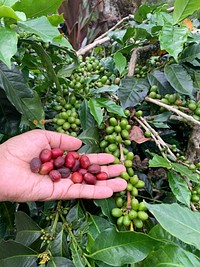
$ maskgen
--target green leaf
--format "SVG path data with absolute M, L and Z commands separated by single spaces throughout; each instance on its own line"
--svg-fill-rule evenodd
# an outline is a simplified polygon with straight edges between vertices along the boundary
M 14 216 L 16 208 L 16 203 L 6 202 L 0 202 L 0 238 L 1 240 L 8 237 L 5 235 L 8 235 L 10 239 L 10 237 L 15 230 L 14 223 Z
M 70 247 L 72 255 L 73 262 L 76 267 L 83 267 L 87 266 L 85 264 L 85 262 L 82 256 L 75 243 L 75 242 L 72 241 Z
M 0 26 L 0 60 L 4 62 L 8 67 L 9 68 L 11 68 L 11 59 L 15 54 L 17 51 L 17 34 L 14 30 L 9 28 L 5 28 Z
M 98 126 L 100 126 L 103 120 L 103 113 L 99 104 L 96 99 L 93 99 L 93 98 L 88 101 L 88 106 L 90 110 L 90 114 L 91 113 L 98 124 Z
M 122 117 L 125 117 L 125 115 L 122 107 L 118 105 L 113 101 L 106 98 L 97 98 L 96 101 L 99 105 L 99 106 L 104 108 L 109 112 L 116 114 Z
M 122 106 L 124 109 L 128 107 L 133 107 L 139 104 L 143 101 L 147 94 L 150 86 L 149 85 L 148 81 L 145 79 L 139 79 L 132 77 L 126 77 L 121 80 L 121 81 L 119 89 L 117 92 L 119 98 Z
M 133 232 L 127 231 L 129 232 L 118 232 L 115 230 L 109 229 L 99 234 L 95 241 L 95 242 L 92 248 L 92 254 L 88 256 L 94 259 L 102 261 L 113 266 L 121 266 L 124 264 L 136 263 L 137 262 L 142 261 L 159 242 L 151 238 L 145 234 Z
M 0 0 L 0 5 L 11 6 L 12 6 L 17 2 L 21 0 L 19 0 Z
M 102 232 L 107 229 L 113 229 L 114 227 L 113 225 L 109 223 L 109 221 L 102 217 L 94 215 L 91 214 L 89 220 L 89 227 L 87 235 L 88 235 L 87 251 L 91 252 L 91 248 L 95 240 L 101 232 Z
M 127 65 L 126 56 L 125 58 L 121 52 L 117 52 L 114 54 L 114 58 L 113 56 L 115 64 L 120 74 L 121 75 L 122 75 Z
M 186 177 L 188 179 L 197 183 L 199 183 L 200 182 L 199 177 L 200 176 L 196 173 L 195 173 L 186 166 L 183 165 L 178 163 L 171 163 L 171 164 L 175 171 Z
M 20 0 L 19 2 L 15 3 L 15 5 L 13 7 L 14 10 L 21 11 L 25 13 L 27 17 L 39 17 L 43 15 L 48 15 L 56 12 L 60 6 L 63 1 L 64 0 L 56 0 L 47 2 L 46 0 L 36 0 L 32 1 L 28 0 Z
M 189 62 L 189 63 L 193 61 L 195 59 L 200 59 L 200 45 L 198 44 L 194 44 L 187 46 L 182 53 L 180 59 L 181 62 Z
M 72 261 L 66 258 L 62 257 L 54 257 L 47 263 L 47 267 L 74 267 L 74 265 Z
M 28 267 L 28 266 L 32 267 L 32 265 L 36 263 L 38 257 L 38 253 L 30 248 L 23 245 L 17 242 L 13 241 L 9 240 L 11 241 L 1 241 L 0 244 L 0 266 L 5 267 L 11 267 L 9 266 L 16 267 Z
M 83 141 L 83 143 L 90 145 L 95 143 L 98 144 L 99 140 L 99 132 L 97 128 L 98 127 L 92 127 L 88 128 L 81 133 L 81 134 L 77 137 Z
M 17 212 L 16 212 L 15 216 L 15 220 L 17 232 L 25 230 L 38 230 L 40 231 L 41 229 L 39 225 L 28 216 L 25 212 L 19 211 Z
M 166 65 L 164 69 L 164 72 L 169 82 L 174 88 L 177 92 L 184 95 L 188 95 L 193 98 L 193 90 L 194 92 L 193 82 L 190 75 L 187 72 L 184 67 L 178 64 L 169 64 L 171 65 Z
M 200 245 L 199 241 L 200 235 L 200 226 L 199 222 L 200 218 L 200 214 L 198 212 L 194 212 L 189 209 L 185 207 L 183 207 L 175 203 L 173 204 L 157 204 L 153 205 L 146 203 L 147 207 L 151 213 L 155 216 L 156 220 L 160 223 L 162 227 L 172 235 L 178 238 L 187 244 L 188 244 L 192 245 L 198 249 L 200 249 Z
M 171 25 L 170 23 L 166 23 L 163 27 L 161 32 L 159 36 L 160 46 L 161 50 L 165 50 L 171 55 L 171 57 L 172 55 L 177 62 L 178 56 L 183 49 L 184 45 L 187 41 L 187 39 L 189 31 L 187 28 L 180 27 Z
M 173 18 L 174 24 L 176 24 L 183 20 L 194 13 L 196 11 L 200 8 L 200 2 L 195 0 L 176 0 L 174 4 Z
M 140 5 L 136 12 L 135 12 L 134 16 L 134 20 L 138 21 L 137 22 L 141 23 L 147 18 L 147 14 L 150 13 L 151 9 L 150 6 L 144 5 Z
M 167 244 L 162 246 L 157 250 L 151 253 L 144 261 L 141 266 L 142 267 L 170 267 L 175 267 L 173 266 L 180 267 L 199 267 L 200 265 L 200 258 L 199 258 L 193 254 L 181 248 L 176 245 L 171 244 Z
M 64 22 L 64 19 L 63 14 L 58 14 L 60 15 L 56 14 L 51 14 L 53 15 L 48 15 L 47 17 L 49 21 L 53 26 L 58 27 L 59 25 L 60 24 Z
M 0 17 L 4 17 L 13 19 L 19 21 L 25 21 L 26 19 L 26 15 L 22 12 L 14 11 L 11 7 L 3 5 L 1 6 L 0 7 Z
M 18 22 L 19 26 L 27 32 L 32 34 L 36 34 L 38 36 L 45 42 L 53 42 L 53 39 L 58 36 L 60 35 L 58 31 L 57 27 L 54 27 L 45 16 L 43 16 L 38 18 L 29 20 L 25 22 Z
M 44 119 L 44 113 L 43 109 L 41 105 L 41 101 L 38 95 L 31 90 L 26 84 L 22 75 L 17 68 L 13 65 L 12 69 L 8 69 L 3 63 L 0 63 L 0 86 L 5 92 L 8 99 L 12 105 L 16 108 L 18 112 L 22 114 L 27 122 L 31 122 L 30 123 L 31 126 L 33 124 L 33 120 L 37 120 L 37 122 L 35 122 L 35 125 L 41 128 L 45 127 L 42 123 Z
M 113 94 L 114 93 L 119 89 L 119 86 L 115 85 L 106 85 L 100 88 L 95 89 L 90 91 L 90 93 L 98 94 L 106 92 L 107 93 Z
M 152 71 L 148 74 L 148 80 L 151 86 L 155 85 L 158 86 L 158 91 L 163 97 L 166 94 L 173 94 L 175 91 L 168 81 L 167 80 L 165 75 L 163 71 L 157 70 L 156 69 Z
M 81 122 L 81 126 L 83 130 L 85 130 L 91 127 L 95 126 L 96 123 L 93 116 L 91 115 L 90 110 L 88 106 L 88 101 L 84 99 L 81 104 L 79 110 L 79 115 Z
M 175 173 L 171 171 L 169 171 L 168 174 L 168 179 L 170 187 L 177 200 L 186 205 L 189 207 L 190 207 L 191 192 L 189 189 L 187 184 L 183 178 Z
M 111 214 L 111 210 L 116 207 L 116 206 L 115 202 L 113 198 L 109 198 L 105 199 L 102 199 L 94 200 L 95 205 L 101 208 L 103 215 L 104 215 L 109 218 L 110 221 L 114 223 L 115 222 L 114 218 Z
M 63 229 L 56 235 L 55 239 L 51 242 L 51 252 L 54 258 L 59 256 L 60 257 L 69 257 L 69 250 L 67 240 L 66 231 L 65 233 Z
M 149 167 L 161 167 L 169 169 L 173 168 L 172 167 L 170 163 L 169 163 L 167 159 L 163 158 L 163 157 L 158 155 L 154 155 L 154 157 L 153 158 L 149 160 Z

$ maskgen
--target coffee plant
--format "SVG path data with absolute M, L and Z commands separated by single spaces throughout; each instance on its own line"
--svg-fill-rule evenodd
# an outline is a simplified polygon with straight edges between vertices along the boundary
M 200 116 L 200 43 L 198 10 L 200 6 L 199 1 L 175 0 L 173 9 L 161 4 L 149 6 L 141 5 L 136 13 L 123 19 L 111 29 L 84 46 L 76 52 L 60 28 L 64 21 L 63 15 L 57 12 L 63 0 L 49 1 L 10 0 L 0 2 L 0 137 L 1 143 L 16 135 L 37 128 L 58 132 L 77 137 L 84 143 L 79 150 L 72 152 L 62 151 L 58 148 L 42 151 L 30 163 L 31 170 L 39 175 L 48 174 L 53 181 L 59 183 L 60 179 L 71 179 L 75 183 L 87 182 L 93 185 L 97 179 L 107 179 L 106 173 L 100 172 L 98 165 L 93 166 L 88 161 L 87 154 L 105 152 L 114 155 L 114 164 L 122 163 L 126 170 L 119 175 L 128 182 L 126 189 L 107 199 L 91 200 L 82 199 L 78 200 L 17 203 L 0 202 L 0 267 L 43 267 L 64 266 L 89 267 L 130 266 L 140 267 L 173 266 L 200 267 L 200 156 L 199 152 Z M 87 15 L 91 22 L 93 17 Z

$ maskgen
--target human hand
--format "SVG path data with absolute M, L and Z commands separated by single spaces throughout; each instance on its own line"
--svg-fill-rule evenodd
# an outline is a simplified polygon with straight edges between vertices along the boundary
M 83 143 L 79 139 L 63 134 L 45 130 L 33 130 L 12 138 L 0 145 L 0 201 L 14 201 L 19 202 L 36 201 L 63 200 L 80 198 L 95 199 L 108 198 L 115 192 L 124 190 L 127 186 L 126 181 L 120 178 L 110 179 L 103 181 L 98 181 L 95 185 L 81 184 L 75 184 L 69 179 L 62 179 L 58 182 L 52 182 L 48 175 L 42 175 L 31 172 L 30 167 L 30 162 L 32 158 L 37 157 L 42 149 L 59 147 L 64 150 L 70 151 L 79 149 Z M 87 155 L 92 163 L 101 165 L 101 171 L 107 172 L 109 177 L 116 177 L 123 171 L 125 171 L 125 167 L 122 164 L 108 165 L 114 161 L 114 157 L 112 155 L 104 153 Z

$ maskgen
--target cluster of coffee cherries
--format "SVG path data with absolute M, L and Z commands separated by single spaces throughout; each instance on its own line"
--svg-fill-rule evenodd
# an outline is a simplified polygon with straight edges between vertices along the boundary
M 191 201 L 193 202 L 197 209 L 200 209 L 200 186 L 198 185 L 194 186 L 194 187 L 191 193 Z
M 97 180 L 105 180 L 109 177 L 107 173 L 101 171 L 101 166 L 97 164 L 91 164 L 89 157 L 85 154 L 81 155 L 76 151 L 70 151 L 66 152 L 60 148 L 55 148 L 51 149 L 44 149 L 40 152 L 39 156 L 32 159 L 30 163 L 30 168 L 32 172 L 37 173 L 43 175 L 48 175 L 53 182 L 57 182 L 64 178 L 70 178 L 73 183 L 86 183 L 92 185 L 96 184 Z

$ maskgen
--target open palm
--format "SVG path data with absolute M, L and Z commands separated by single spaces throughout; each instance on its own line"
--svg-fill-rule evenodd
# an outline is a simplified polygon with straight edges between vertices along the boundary
M 37 157 L 42 149 L 59 147 L 69 151 L 78 149 L 83 144 L 79 139 L 55 132 L 43 130 L 33 130 L 12 138 L 7 141 L 0 146 L 0 201 L 16 201 L 20 202 L 33 201 L 43 201 L 61 199 L 88 198 L 97 199 L 110 197 L 115 192 L 123 190 L 126 188 L 126 183 L 122 178 L 109 179 L 105 181 L 98 181 L 95 185 L 79 184 L 73 184 L 70 178 L 62 179 L 56 183 L 52 182 L 48 175 L 44 175 L 36 174 L 31 172 L 29 163 L 33 157 Z M 109 177 L 115 177 L 125 170 L 124 166 L 119 164 L 111 165 L 107 165 L 112 163 L 114 159 L 112 155 L 101 153 L 99 154 L 90 154 L 89 156 L 91 163 L 101 164 L 101 170 L 107 172 Z

